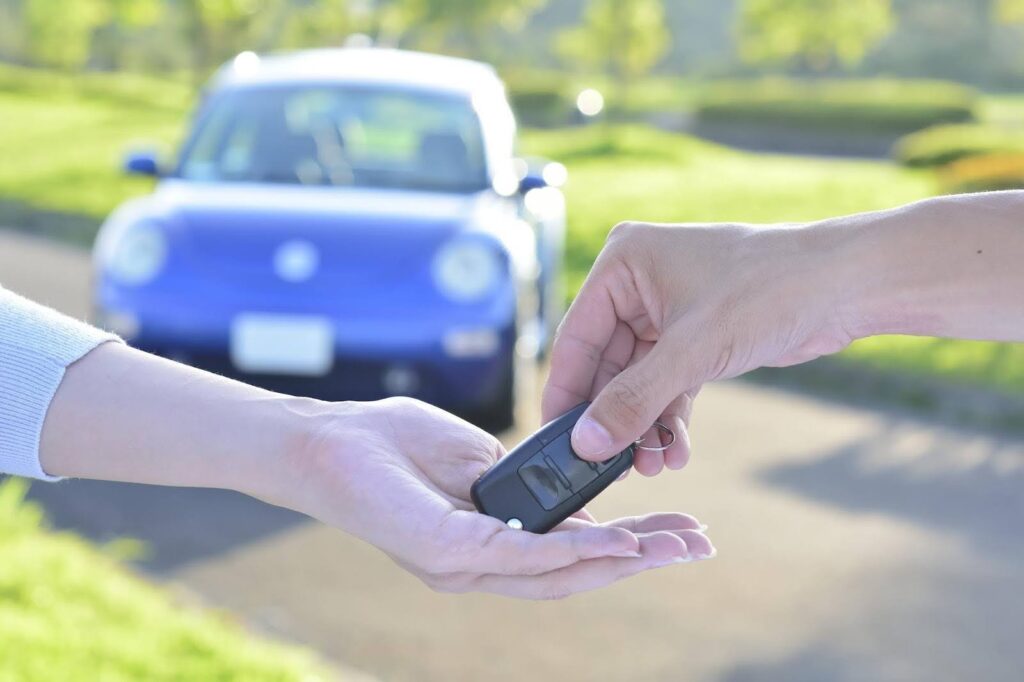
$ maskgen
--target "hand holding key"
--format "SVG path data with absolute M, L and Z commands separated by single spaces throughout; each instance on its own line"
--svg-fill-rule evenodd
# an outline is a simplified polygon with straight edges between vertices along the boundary
M 434 589 L 449 592 L 481 591 L 534 599 L 558 598 L 603 586 L 651 568 L 711 556 L 715 552 L 694 517 L 677 513 L 661 513 L 598 524 L 586 514 L 566 519 L 545 535 L 515 530 L 504 522 L 475 512 L 470 496 L 470 486 L 504 454 L 501 444 L 490 435 L 441 410 L 411 399 L 391 399 L 379 402 L 349 404 L 326 421 L 323 432 L 311 441 L 316 449 L 300 457 L 310 466 L 302 510 L 371 542 Z
M 842 349 L 849 340 L 829 278 L 836 271 L 827 256 L 831 246 L 827 231 L 725 224 L 676 226 L 623 224 L 614 230 L 561 326 L 551 353 L 551 372 L 545 389 L 542 410 L 545 419 L 551 419 L 584 400 L 594 401 L 573 430 L 572 445 L 581 458 L 594 462 L 607 458 L 642 436 L 651 445 L 664 435 L 650 428 L 657 419 L 678 436 L 673 444 L 663 438 L 664 451 L 638 451 L 633 464 L 640 474 L 655 475 L 664 468 L 681 469 L 689 459 L 688 423 L 694 398 L 704 382 L 735 376 L 757 367 L 792 364 Z
M 627 446 L 625 450 L 602 461 L 592 462 L 580 459 L 572 449 L 570 437 L 575 425 L 590 403 L 582 403 L 570 411 L 551 421 L 516 447 L 474 483 L 471 493 L 477 509 L 504 522 L 513 529 L 523 529 L 536 533 L 545 533 L 579 511 L 599 493 L 629 470 L 632 465 L 635 450 L 662 451 L 666 446 L 645 446 L 641 440 Z M 669 445 L 675 438 L 675 434 L 659 422 L 658 427 L 670 437 Z

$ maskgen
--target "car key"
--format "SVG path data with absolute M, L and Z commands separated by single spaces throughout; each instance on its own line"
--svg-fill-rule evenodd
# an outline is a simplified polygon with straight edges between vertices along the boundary
M 478 479 L 471 487 L 471 497 L 478 511 L 498 519 L 515 529 L 522 529 L 536 533 L 545 533 L 579 510 L 632 466 L 635 447 L 640 447 L 639 441 L 604 462 L 589 462 L 577 457 L 570 444 L 572 430 L 590 403 L 584 402 L 547 424 L 517 446 Z M 659 428 L 674 434 L 659 423 Z M 666 446 L 648 449 L 663 450 Z

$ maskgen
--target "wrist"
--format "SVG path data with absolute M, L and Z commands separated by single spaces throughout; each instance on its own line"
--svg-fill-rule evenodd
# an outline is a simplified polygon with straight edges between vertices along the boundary
M 855 307 L 856 294 L 838 274 L 841 268 L 850 267 L 843 257 L 842 240 L 849 238 L 821 223 L 794 223 L 765 227 L 752 233 L 752 252 L 746 260 L 745 270 L 759 273 L 753 280 L 760 295 L 767 300 L 766 307 L 774 315 L 791 323 L 803 353 L 801 361 L 842 350 L 852 339 L 848 322 L 848 312 Z
M 248 412 L 245 419 L 250 425 L 252 441 L 260 444 L 256 451 L 242 454 L 241 459 L 231 465 L 230 480 L 223 486 L 277 505 L 301 511 L 300 506 L 310 481 L 315 475 L 315 453 L 323 449 L 320 444 L 329 437 L 334 438 L 336 429 L 331 423 L 337 418 L 329 415 L 332 405 L 317 400 L 274 394 L 266 400 L 244 409 Z
M 353 402 L 333 403 L 310 399 L 279 396 L 271 408 L 276 416 L 271 423 L 276 436 L 267 440 L 273 442 L 272 451 L 262 460 L 267 464 L 243 480 L 239 491 L 273 504 L 291 509 L 324 520 L 328 517 L 333 526 L 345 527 L 347 500 L 337 494 L 357 477 L 353 472 L 359 455 L 365 407 L 363 403 Z M 332 491 L 332 499 L 320 499 L 324 489 Z M 329 477 L 331 485 L 323 485 Z
M 806 228 L 822 261 L 820 286 L 829 291 L 837 321 L 851 341 L 875 335 L 888 334 L 928 335 L 937 333 L 941 323 L 937 309 L 928 302 L 928 282 L 921 280 L 917 273 L 930 268 L 924 261 L 927 255 L 922 247 L 923 231 L 941 208 L 931 200 L 896 209 L 852 215 L 813 223 Z

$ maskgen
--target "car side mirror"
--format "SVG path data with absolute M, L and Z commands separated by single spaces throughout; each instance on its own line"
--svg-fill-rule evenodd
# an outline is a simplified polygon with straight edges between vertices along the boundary
M 539 189 L 548 186 L 548 184 L 540 172 L 530 172 L 521 179 L 519 185 L 519 189 L 520 193 L 525 195 L 528 192 L 535 189 Z
M 151 177 L 159 177 L 161 173 L 156 153 L 151 151 L 139 151 L 130 153 L 124 158 L 123 168 L 125 173 L 133 175 L 141 175 Z

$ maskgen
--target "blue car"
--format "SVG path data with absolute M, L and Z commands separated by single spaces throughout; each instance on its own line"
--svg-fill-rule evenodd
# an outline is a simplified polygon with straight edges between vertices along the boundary
M 560 269 L 566 213 L 560 185 L 564 166 L 516 158 L 516 124 L 501 81 L 491 67 L 477 62 L 410 52 L 370 48 L 308 51 L 265 57 L 245 52 L 223 67 L 208 85 L 175 165 L 162 170 L 153 154 L 137 153 L 126 159 L 127 171 L 159 177 L 154 193 L 122 204 L 103 224 L 94 249 L 96 319 L 138 348 L 281 392 L 333 400 L 368 400 L 397 395 L 411 395 L 502 429 L 513 421 L 517 380 L 543 352 L 561 312 Z

